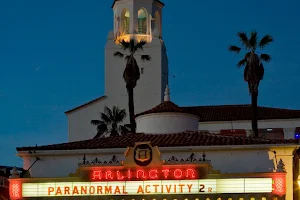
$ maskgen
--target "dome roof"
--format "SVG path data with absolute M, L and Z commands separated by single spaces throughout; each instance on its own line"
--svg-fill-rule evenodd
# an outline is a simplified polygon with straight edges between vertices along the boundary
M 165 94 L 164 98 L 164 102 L 163 102 L 155 107 L 151 109 L 135 115 L 135 117 L 136 117 L 148 114 L 157 113 L 184 113 L 189 114 L 186 110 L 181 108 L 177 105 L 174 103 L 170 101 L 170 90 L 167 84 L 164 94 Z
M 199 116 L 191 114 L 186 112 L 186 110 L 181 108 L 174 103 L 170 101 L 170 90 L 167 84 L 165 91 L 164 102 L 151 109 L 136 115 L 137 132 L 141 132 L 150 134 L 167 133 L 176 133 L 185 131 L 189 130 L 190 131 L 197 131 L 199 127 Z
M 137 117 L 143 115 L 155 113 L 164 113 L 168 112 L 177 113 L 188 113 L 183 109 L 179 107 L 179 106 L 174 103 L 170 101 L 165 101 L 155 107 L 149 110 L 143 112 L 136 115 L 135 116 Z

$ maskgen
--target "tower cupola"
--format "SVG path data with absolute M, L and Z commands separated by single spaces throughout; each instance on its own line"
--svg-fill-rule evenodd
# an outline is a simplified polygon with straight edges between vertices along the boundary
M 152 40 L 153 33 L 161 37 L 162 33 L 161 31 L 162 29 L 161 19 L 162 15 L 162 9 L 164 5 L 161 1 L 157 0 L 115 0 L 112 6 L 114 13 L 114 34 L 116 41 L 123 40 L 127 41 L 131 38 L 135 38 L 138 40 L 142 39 L 148 41 L 146 42 L 151 42 Z

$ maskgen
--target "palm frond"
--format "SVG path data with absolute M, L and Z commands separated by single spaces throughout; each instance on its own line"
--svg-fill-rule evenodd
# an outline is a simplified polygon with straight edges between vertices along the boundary
M 247 59 L 245 58 L 241 60 L 237 63 L 237 67 L 239 68 L 243 66 L 247 63 Z
M 144 45 L 145 45 L 148 43 L 144 40 L 142 40 L 136 44 L 135 47 L 135 51 L 139 50 L 143 50 Z
M 94 139 L 98 139 L 104 136 L 104 135 L 108 130 L 107 125 L 106 124 L 102 124 L 98 126 L 97 127 L 97 133 L 95 137 L 94 138 Z
M 130 43 L 125 41 L 123 38 L 123 40 L 118 42 L 120 43 L 122 49 L 125 50 L 129 48 L 130 47 Z
M 101 133 L 105 133 L 108 129 L 107 125 L 106 124 L 102 124 L 97 127 L 98 134 L 100 132 Z
M 266 62 L 270 62 L 271 60 L 271 56 L 267 54 L 261 54 L 260 57 L 261 60 Z
M 114 129 L 115 130 L 111 130 L 110 135 L 110 137 L 115 137 L 120 135 L 118 131 Z
M 113 121 L 114 119 L 113 111 L 106 106 L 105 106 L 104 110 L 104 114 L 111 120 L 109 121 Z
M 149 55 L 141 55 L 141 59 L 144 61 L 150 61 L 151 60 L 151 56 Z
M 127 115 L 125 109 L 119 109 L 119 108 L 114 106 L 113 108 L 114 122 L 115 123 L 117 124 L 123 122 Z
M 267 45 L 274 41 L 274 38 L 270 35 L 266 35 L 260 40 L 259 45 L 260 46 L 258 47 L 263 48 Z
M 256 31 L 252 31 L 250 37 L 249 41 L 249 45 L 251 46 L 253 50 L 255 50 L 257 46 L 257 32 Z
M 130 124 L 126 124 L 122 126 L 121 124 L 119 127 L 119 128 L 121 132 L 122 135 L 127 134 L 131 132 L 131 128 Z
M 247 49 L 251 49 L 251 44 L 250 46 L 249 40 L 245 32 L 238 32 L 237 35 L 239 38 L 243 46 Z
M 115 121 L 115 119 L 117 114 L 118 114 L 119 110 L 120 109 L 116 106 L 113 106 L 112 113 Z
M 108 117 L 110 116 L 108 116 L 104 113 L 99 114 L 101 115 L 101 119 L 103 120 L 105 124 L 109 124 L 113 121 Z
M 93 125 L 96 125 L 97 126 L 101 124 L 104 124 L 104 122 L 99 120 L 91 120 L 91 122 L 89 122 Z
M 231 44 L 228 48 L 229 51 L 239 53 L 241 49 L 242 48 L 232 45 Z
M 106 136 L 114 136 L 121 135 L 121 131 L 125 131 L 125 129 L 120 129 L 120 123 L 123 122 L 126 117 L 126 113 L 125 109 L 120 109 L 119 107 L 115 106 L 111 109 L 106 106 L 104 108 L 104 112 L 100 113 L 101 117 L 101 120 L 91 120 L 91 124 L 96 125 L 97 127 L 97 134 L 94 138 L 94 139 L 99 138 Z
M 124 56 L 124 54 L 120 52 L 118 52 L 118 51 L 114 53 L 114 57 L 115 56 L 123 58 Z

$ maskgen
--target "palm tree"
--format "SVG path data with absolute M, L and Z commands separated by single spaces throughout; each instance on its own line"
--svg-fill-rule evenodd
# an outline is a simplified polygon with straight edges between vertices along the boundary
M 120 44 L 123 51 L 129 50 L 129 54 L 122 53 L 118 51 L 114 53 L 114 56 L 117 56 L 123 58 L 125 55 L 126 64 L 125 71 L 124 69 L 123 75 L 123 79 L 124 79 L 126 83 L 126 87 L 128 95 L 128 104 L 130 121 L 131 131 L 133 133 L 135 133 L 136 129 L 136 125 L 134 115 L 134 95 L 133 91 L 136 86 L 137 82 L 140 78 L 140 71 L 139 67 L 135 58 L 137 52 L 142 51 L 144 46 L 147 44 L 146 41 L 142 40 L 140 42 L 136 42 L 134 38 L 129 40 L 131 41 L 127 42 L 125 40 L 119 41 Z M 148 55 L 139 55 L 142 61 L 150 61 L 151 59 L 152 58 Z
M 91 124 L 97 126 L 97 133 L 94 139 L 98 139 L 105 136 L 109 133 L 109 136 L 118 136 L 124 134 L 129 133 L 128 125 L 119 125 L 126 117 L 126 113 L 125 109 L 120 109 L 114 105 L 112 110 L 105 106 L 104 111 L 103 113 L 100 113 L 100 116 L 101 120 L 91 120 Z
M 237 67 L 241 67 L 245 66 L 244 73 L 244 79 L 248 84 L 249 92 L 251 96 L 252 112 L 252 130 L 255 137 L 258 137 L 257 114 L 258 87 L 260 82 L 263 78 L 264 74 L 264 67 L 261 61 L 270 62 L 271 60 L 271 56 L 267 54 L 256 52 L 257 48 L 263 49 L 267 45 L 274 41 L 273 37 L 270 35 L 265 35 L 258 43 L 258 37 L 256 31 L 252 31 L 249 40 L 247 34 L 243 32 L 238 32 L 237 35 L 241 43 L 242 47 L 234 46 L 233 45 L 229 46 L 229 51 L 239 53 L 242 49 L 247 52 L 244 56 L 244 58 L 237 63 Z

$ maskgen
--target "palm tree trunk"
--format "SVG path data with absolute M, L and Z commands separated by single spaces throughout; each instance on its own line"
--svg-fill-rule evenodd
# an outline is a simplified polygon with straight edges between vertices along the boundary
M 134 115 L 134 100 L 133 87 L 128 85 L 125 87 L 127 88 L 128 96 L 128 102 L 129 114 L 130 120 L 131 132 L 134 133 L 136 132 L 136 125 Z
M 256 92 L 252 92 L 251 95 L 252 112 L 252 131 L 255 138 L 258 138 L 258 124 L 257 120 L 258 110 L 257 106 L 258 107 L 257 103 L 258 101 L 258 93 Z

